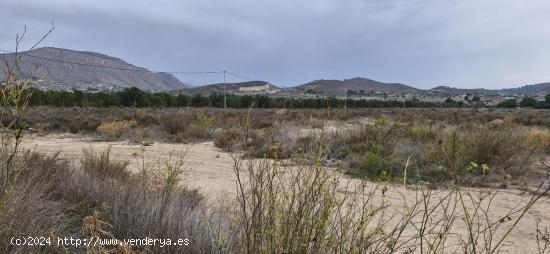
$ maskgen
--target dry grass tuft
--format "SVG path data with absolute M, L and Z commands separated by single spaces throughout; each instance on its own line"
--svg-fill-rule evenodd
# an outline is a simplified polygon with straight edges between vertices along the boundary
M 98 154 L 94 152 L 91 148 L 87 149 L 83 149 L 83 155 L 80 160 L 80 166 L 83 171 L 100 178 L 105 179 L 112 178 L 120 180 L 128 180 L 130 174 L 127 170 L 127 166 L 129 165 L 129 161 L 113 161 L 110 156 L 111 152 L 111 147 L 109 146 L 106 150 L 101 152 Z
M 215 143 L 216 147 L 221 148 L 227 151 L 231 151 L 233 148 L 239 144 L 241 138 L 240 131 L 237 130 L 233 128 L 233 129 L 226 130 L 219 133 L 215 136 L 214 145 Z
M 532 127 L 534 128 L 530 128 L 527 137 L 527 142 L 532 146 L 536 148 L 539 148 L 547 152 L 550 152 L 550 130 L 546 128 L 536 127 Z

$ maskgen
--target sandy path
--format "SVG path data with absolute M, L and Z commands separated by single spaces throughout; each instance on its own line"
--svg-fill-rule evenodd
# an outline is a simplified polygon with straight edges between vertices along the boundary
M 195 188 L 207 195 L 234 191 L 235 187 L 235 176 L 232 169 L 233 161 L 228 155 L 220 149 L 215 147 L 212 142 L 208 142 L 193 144 L 183 144 L 155 143 L 145 147 L 138 144 L 132 144 L 126 141 L 106 142 L 99 142 L 89 137 L 85 137 L 69 134 L 51 134 L 53 135 L 42 136 L 34 135 L 26 136 L 22 144 L 24 148 L 31 149 L 48 154 L 52 154 L 56 152 L 60 152 L 60 157 L 67 160 L 72 163 L 77 164 L 82 155 L 82 150 L 91 148 L 97 152 L 103 151 L 111 145 L 111 155 L 113 159 L 128 161 L 130 170 L 136 171 L 141 167 L 143 162 L 148 166 L 157 166 L 159 162 L 169 158 L 171 152 L 179 153 L 187 150 L 185 158 L 186 163 L 184 177 L 184 183 L 191 188 Z M 141 148 L 145 149 L 142 156 Z
M 191 145 L 179 144 L 155 143 L 145 148 L 144 153 L 146 164 L 156 164 L 159 160 L 168 158 L 171 151 L 181 151 L 188 149 L 186 160 L 188 166 L 184 176 L 184 183 L 191 188 L 195 188 L 207 196 L 220 196 L 226 193 L 235 193 L 235 176 L 233 170 L 233 161 L 229 156 L 211 142 L 205 142 Z M 23 143 L 23 147 L 50 154 L 60 151 L 61 157 L 77 164 L 84 148 L 92 148 L 97 151 L 105 150 L 110 144 L 112 148 L 112 156 L 117 159 L 129 161 L 131 170 L 136 170 L 142 162 L 141 151 L 141 146 L 122 141 L 112 142 L 101 142 L 95 141 L 91 138 L 67 134 L 57 134 L 42 136 L 34 135 L 26 136 Z M 513 232 L 505 243 L 500 253 L 538 253 L 535 239 L 536 227 L 536 220 L 540 218 L 544 225 L 550 225 L 550 198 L 545 197 L 540 200 L 526 215 Z M 491 214 L 500 215 L 522 203 L 526 202 L 530 196 L 515 190 L 503 190 L 493 202 Z M 409 200 L 414 200 L 416 194 L 412 189 L 404 190 L 402 186 L 390 186 L 386 194 L 392 203 L 399 204 L 403 202 L 401 193 Z M 464 229 L 464 225 L 458 225 L 454 230 L 459 231 Z M 475 196 L 481 190 L 471 189 Z

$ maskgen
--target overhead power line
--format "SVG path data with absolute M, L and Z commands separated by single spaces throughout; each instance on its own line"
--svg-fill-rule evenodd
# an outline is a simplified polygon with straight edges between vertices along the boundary
M 252 81 L 256 80 L 257 79 L 253 79 L 237 74 L 236 74 L 232 72 L 226 71 L 226 73 L 232 76 L 240 78 L 245 80 Z

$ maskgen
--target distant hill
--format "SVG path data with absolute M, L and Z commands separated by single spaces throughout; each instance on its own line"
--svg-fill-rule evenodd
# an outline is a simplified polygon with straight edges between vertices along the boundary
M 537 95 L 544 95 L 550 93 L 550 83 L 539 83 L 541 84 L 527 85 L 518 88 L 504 89 L 495 90 L 499 92 L 499 93 L 506 94 L 516 94 Z
M 469 94 L 497 96 L 522 95 L 535 96 L 543 96 L 550 93 L 550 83 L 537 84 L 508 89 L 464 89 L 445 86 L 440 86 L 427 90 L 419 89 L 399 83 L 386 83 L 364 78 L 354 78 L 342 80 L 317 80 L 302 85 L 287 87 L 278 87 L 264 81 L 255 81 L 236 83 L 226 83 L 227 92 L 233 94 L 266 94 L 288 96 L 295 96 L 306 93 L 324 96 L 342 96 L 346 95 L 346 91 L 356 94 L 360 94 L 381 93 L 397 95 L 406 94 L 411 95 L 430 96 L 451 96 Z M 199 94 L 224 93 L 224 86 L 222 83 L 187 88 L 180 91 L 193 94 Z
M 452 87 L 444 86 L 438 86 L 428 90 L 428 92 L 436 94 L 446 95 L 449 96 L 458 95 L 469 94 L 486 95 L 490 95 L 499 94 L 495 91 L 497 90 L 482 89 L 484 88 L 476 89 L 464 89 Z
M 343 80 L 318 80 L 294 87 L 296 89 L 304 92 L 308 91 L 324 95 L 331 95 L 338 96 L 345 95 L 347 90 L 352 90 L 357 91 L 364 90 L 365 93 L 372 92 L 398 93 L 409 92 L 418 92 L 422 90 L 399 83 L 385 83 L 361 77 Z
M 67 90 L 73 89 L 98 91 L 113 90 L 119 90 L 128 87 L 136 87 L 145 91 L 166 91 L 185 88 L 187 86 L 172 75 L 167 73 L 153 73 L 146 69 L 132 65 L 118 58 L 113 57 L 93 52 L 77 51 L 65 49 L 46 47 L 20 53 L 21 58 L 20 65 L 19 76 L 32 79 L 37 80 L 37 87 L 42 89 Z M 2 54 L 0 57 L 5 59 L 10 62 L 13 61 L 13 54 Z M 4 71 L 0 71 L 0 80 L 3 80 Z M 108 68 L 96 67 L 103 66 Z
M 543 83 L 539 84 L 527 85 L 516 88 L 498 89 L 493 90 L 480 88 L 476 89 L 464 89 L 445 86 L 438 86 L 427 91 L 434 93 L 446 95 L 468 94 L 489 95 L 500 95 L 504 96 L 511 95 L 519 95 L 538 96 L 542 96 L 546 94 L 550 93 L 550 83 Z
M 230 83 L 225 83 L 227 84 L 220 83 L 187 88 L 180 91 L 193 94 L 201 94 L 205 95 L 213 93 L 224 93 L 227 88 L 227 93 L 234 94 L 271 94 L 280 93 L 281 89 L 267 82 L 263 81 L 248 81 L 250 82 Z

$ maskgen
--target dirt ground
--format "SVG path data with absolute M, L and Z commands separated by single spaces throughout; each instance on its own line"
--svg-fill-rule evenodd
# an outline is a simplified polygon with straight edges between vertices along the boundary
M 130 162 L 130 169 L 137 170 L 144 160 L 147 166 L 154 166 L 169 158 L 171 151 L 187 151 L 186 160 L 187 165 L 183 181 L 188 187 L 197 189 L 207 197 L 216 198 L 226 195 L 232 195 L 236 190 L 236 179 L 233 170 L 233 161 L 229 155 L 213 145 L 213 141 L 194 144 L 182 144 L 154 143 L 145 147 L 138 144 L 132 144 L 126 141 L 108 142 L 98 141 L 93 138 L 70 134 L 60 134 L 38 135 L 27 135 L 23 142 L 23 148 L 32 149 L 48 154 L 60 152 L 60 157 L 77 164 L 84 148 L 91 148 L 96 151 L 101 151 L 111 146 L 112 157 L 118 160 L 126 160 Z M 504 244 L 500 253 L 537 253 L 536 236 L 536 222 L 539 218 L 544 225 L 550 225 L 550 198 L 544 196 L 526 215 L 518 225 Z M 491 212 L 497 215 L 514 208 L 519 204 L 527 202 L 530 195 L 516 190 L 502 190 L 494 200 Z M 411 188 L 405 189 L 401 186 L 395 185 L 388 187 L 386 194 L 393 202 L 398 203 L 403 202 L 403 197 L 414 200 L 416 194 Z M 469 189 L 475 195 L 489 190 L 486 189 Z M 458 226 L 455 230 L 461 230 L 462 226 Z M 374 187 L 377 183 L 371 183 Z M 143 156 L 141 151 L 144 147 Z M 513 223 L 513 219 L 508 223 Z
M 83 149 L 92 149 L 97 152 L 101 152 L 111 146 L 111 157 L 116 160 L 128 161 L 130 170 L 136 172 L 141 168 L 144 161 L 146 167 L 155 167 L 162 163 L 170 157 L 170 153 L 174 153 L 174 159 L 176 154 L 185 153 L 185 164 L 184 183 L 191 188 L 195 188 L 205 195 L 220 194 L 234 191 L 235 187 L 235 175 L 233 171 L 233 161 L 228 154 L 214 146 L 213 142 L 208 142 L 192 144 L 153 143 L 148 146 L 143 146 L 140 144 L 130 143 L 126 141 L 106 142 L 94 140 L 94 138 L 71 134 L 53 134 L 44 136 L 34 135 L 26 136 L 22 144 L 24 148 L 31 149 L 48 154 L 53 154 L 59 151 L 61 158 L 78 165 Z

